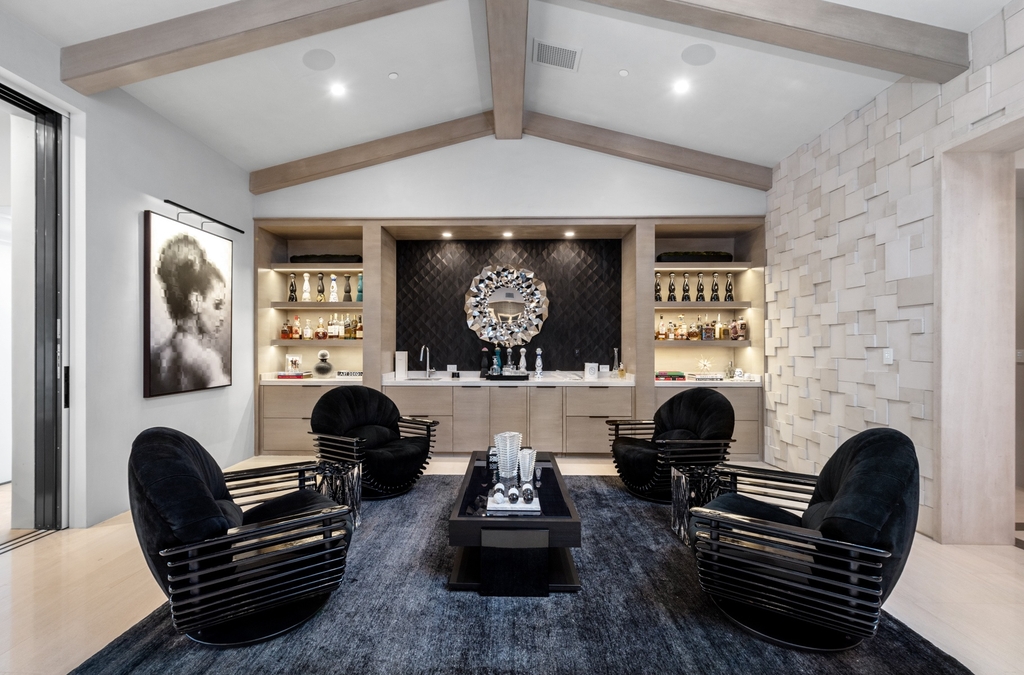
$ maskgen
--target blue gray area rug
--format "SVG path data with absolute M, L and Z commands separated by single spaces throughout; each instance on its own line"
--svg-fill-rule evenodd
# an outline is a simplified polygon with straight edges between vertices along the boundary
M 220 649 L 199 645 L 173 632 L 166 603 L 80 666 L 76 673 L 223 674 L 358 673 L 362 674 L 453 673 L 536 675 L 546 673 L 593 675 L 611 673 L 759 674 L 968 673 L 967 668 L 901 623 L 886 614 L 876 637 L 849 651 L 836 654 L 805 653 L 777 647 L 750 636 L 724 618 L 699 589 L 693 556 L 669 530 L 669 507 L 643 502 L 630 496 L 616 477 L 566 477 L 583 523 L 583 547 L 573 552 L 584 588 L 577 594 L 557 594 L 547 598 L 485 598 L 471 592 L 446 591 L 454 551 L 447 544 L 447 520 L 461 478 L 453 476 L 427 476 L 408 494 L 392 500 L 364 503 L 363 525 L 355 532 L 344 582 L 319 614 L 296 630 L 270 642 L 242 648 Z

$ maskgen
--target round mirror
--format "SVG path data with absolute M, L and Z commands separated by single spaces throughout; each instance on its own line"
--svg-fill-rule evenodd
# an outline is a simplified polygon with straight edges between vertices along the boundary
M 524 345 L 539 333 L 548 312 L 548 302 L 545 283 L 535 279 L 533 271 L 503 266 L 487 266 L 473 281 L 466 296 L 467 325 L 483 340 L 504 346 Z

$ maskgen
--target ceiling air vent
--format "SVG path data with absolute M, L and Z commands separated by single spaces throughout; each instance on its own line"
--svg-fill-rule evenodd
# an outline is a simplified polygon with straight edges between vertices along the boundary
M 570 71 L 578 71 L 580 56 L 580 49 L 559 46 L 534 38 L 533 45 L 533 61 L 539 64 Z

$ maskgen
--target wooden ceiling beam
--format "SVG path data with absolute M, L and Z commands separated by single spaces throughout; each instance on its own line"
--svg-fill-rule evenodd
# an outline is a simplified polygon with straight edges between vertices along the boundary
M 945 83 L 969 68 L 968 34 L 820 0 L 587 0 L 593 3 L 629 12 L 749 39 L 936 82 Z
M 498 140 L 522 138 L 523 122 L 527 36 L 529 0 L 486 0 L 486 12 L 493 107 L 495 120 L 495 135 Z
M 478 114 L 302 159 L 255 171 L 250 174 L 250 191 L 254 194 L 261 194 L 321 179 L 494 134 L 494 116 L 491 110 Z
M 90 41 L 69 46 L 61 49 L 61 78 L 64 83 L 83 94 L 88 95 L 337 29 L 430 4 L 440 0 L 259 0 L 241 0 L 228 4 Z
M 772 187 L 772 168 L 762 166 L 674 145 L 538 113 L 528 112 L 525 116 L 524 133 L 534 136 L 682 172 L 765 191 Z

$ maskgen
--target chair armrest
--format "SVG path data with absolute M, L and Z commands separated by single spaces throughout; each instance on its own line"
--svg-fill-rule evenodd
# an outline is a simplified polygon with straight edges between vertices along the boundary
M 415 437 L 426 437 L 432 440 L 434 433 L 434 429 L 439 425 L 438 421 L 424 418 L 420 418 L 401 416 L 398 423 L 400 434 L 402 438 Z
M 438 426 L 439 422 L 436 420 L 431 420 L 424 418 L 402 416 L 399 420 L 399 425 L 408 424 L 408 425 L 426 428 L 432 428 Z
M 338 463 L 355 463 L 362 462 L 365 456 L 364 449 L 367 439 L 338 436 L 314 432 L 307 432 L 317 438 L 313 446 L 317 449 L 317 457 L 322 461 Z
M 698 463 L 702 465 L 720 466 L 729 453 L 729 448 L 734 439 L 713 439 L 709 440 L 695 439 L 685 440 L 679 439 L 656 440 L 654 443 L 659 449 L 658 464 L 664 464 L 675 465 L 679 464 L 692 465 Z
M 813 494 L 818 479 L 814 475 L 722 464 L 716 467 L 722 489 L 754 497 L 771 500 L 786 508 L 805 510 Z
M 606 420 L 606 424 L 610 427 L 610 436 L 613 440 L 622 437 L 630 437 L 645 440 L 649 439 L 654 433 L 654 420 L 646 420 L 618 419 L 616 420 Z
M 315 462 L 302 462 L 258 468 L 225 472 L 224 477 L 230 496 L 240 507 L 251 506 L 262 503 L 272 496 L 296 489 L 315 489 L 317 465 Z

